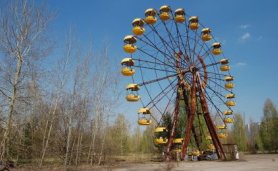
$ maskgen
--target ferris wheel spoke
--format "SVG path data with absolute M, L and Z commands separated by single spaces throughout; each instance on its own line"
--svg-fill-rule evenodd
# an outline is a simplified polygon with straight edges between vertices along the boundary
M 212 91 L 219 100 L 220 98 L 221 104 L 225 104 L 225 100 L 222 99 L 224 98 L 220 97 L 224 95 L 220 94 L 214 90 L 209 86 L 208 85 L 208 89 Z M 207 99 L 209 96 L 210 100 L 212 98 L 210 97 L 208 92 L 205 90 L 205 91 L 207 95 Z M 229 106 L 226 107 L 231 110 L 233 109 Z M 222 114 L 224 113 L 222 112 L 221 112 Z
M 154 26 L 148 26 L 151 28 L 161 41 L 165 48 L 168 52 L 170 54 L 175 54 L 175 48 L 170 45 L 166 40 L 164 40 L 163 36 L 160 35 Z M 170 48 L 171 51 L 170 52 L 168 48 Z
M 168 49 L 169 44 L 168 46 L 166 45 L 165 44 L 165 40 L 162 40 L 162 42 L 165 48 L 165 52 L 166 51 L 169 53 L 164 52 L 160 49 L 163 49 L 158 47 L 153 43 L 153 41 L 149 39 L 145 34 L 144 37 L 147 41 L 146 41 L 142 38 L 138 37 L 138 40 L 142 41 L 142 42 L 151 47 L 162 54 L 165 58 L 167 58 L 171 63 L 172 61 L 172 54 Z
M 184 40 L 183 40 L 181 35 L 180 32 L 178 24 L 175 22 L 174 22 L 176 27 L 176 31 L 178 36 L 178 41 L 180 41 L 184 50 L 184 54 L 185 52 L 186 56 L 189 56 L 187 52 L 186 47 L 184 43 Z M 172 11 L 172 16 L 174 16 L 174 14 Z
M 170 65 L 160 60 L 153 55 L 152 55 L 140 48 L 137 49 L 146 55 L 158 61 L 163 64 L 173 68 L 174 70 L 175 68 L 173 63 L 173 66 Z M 168 59 L 168 58 L 167 57 L 167 59 Z M 169 62 L 170 62 L 170 61 L 169 60 Z
M 154 59 L 155 61 L 144 60 L 139 58 L 131 58 L 135 61 L 144 62 L 144 63 L 149 64 L 153 64 L 163 66 L 167 66 L 172 68 L 173 69 L 174 69 L 173 66 L 166 63 L 161 63 L 160 61 L 156 61 L 159 59 L 157 58 Z
M 194 62 L 191 57 L 192 55 L 191 50 L 190 52 L 191 47 L 190 46 L 190 42 L 189 42 L 191 38 L 190 39 L 189 33 L 189 29 L 187 24 L 185 21 L 185 25 L 184 23 L 186 31 L 186 45 L 188 48 L 188 53 L 186 54 L 189 54 L 189 57 L 191 64 Z
M 195 52 L 197 45 L 198 44 L 200 39 L 197 39 L 197 36 L 200 36 L 197 34 L 197 30 L 194 31 L 195 35 L 194 40 L 194 44 L 193 53 L 192 60 L 195 61 L 195 56 L 196 56 L 200 55 L 198 54 L 195 55 Z M 196 58 L 196 60 L 197 60 L 197 59 Z
M 160 123 L 162 119 L 165 115 L 167 111 L 169 108 L 170 104 L 174 102 L 176 100 L 174 99 L 173 98 L 177 91 L 177 85 L 172 93 L 171 98 L 169 99 L 165 108 L 162 116 L 159 122 Z M 171 99 L 173 100 L 170 100 Z
M 214 104 L 212 98 L 211 100 L 210 96 L 206 95 L 208 94 L 206 92 L 205 95 L 206 98 L 215 109 L 216 109 L 217 113 L 217 114 L 221 119 L 223 122 L 223 118 L 222 115 L 224 115 L 222 111 L 217 107 L 218 106 Z
M 138 37 L 137 39 L 141 41 L 150 47 L 151 47 L 158 51 L 159 52 L 166 58 L 170 61 L 172 61 L 172 56 L 162 51 L 161 48 L 157 47 L 148 37 L 144 35 L 144 36 L 148 41 L 148 42 L 144 40 L 143 39 Z M 143 49 L 142 47 L 141 49 Z
M 223 77 L 228 76 L 230 75 L 228 75 L 216 72 L 207 71 L 208 74 L 219 76 Z
M 163 99 L 165 97 L 161 95 L 165 95 L 174 90 L 169 88 L 172 88 L 171 83 L 172 85 L 173 84 L 178 80 L 176 79 L 174 79 L 169 85 L 160 92 L 152 99 L 151 100 L 146 106 L 150 106 L 148 105 L 153 104 L 153 106 L 149 108 L 151 108 Z
M 162 35 L 160 35 L 155 26 L 149 26 L 152 30 L 158 37 L 166 48 L 169 53 L 172 54 L 170 53 L 175 53 L 175 49 L 173 45 L 172 47 L 166 40 L 165 41 Z M 170 52 L 168 48 L 168 46 L 171 50 Z
M 135 65 L 132 67 L 138 68 L 142 68 L 152 70 L 159 71 L 163 71 L 167 72 L 176 73 L 176 72 L 163 69 L 156 68 L 152 67 L 146 67 L 141 65 L 139 66 Z
M 162 117 L 164 114 L 165 113 L 161 111 L 161 110 L 157 105 L 157 103 L 163 99 L 163 96 L 161 96 L 162 92 L 165 94 L 165 93 L 163 92 L 167 90 L 166 94 L 167 94 L 173 90 L 175 93 L 176 89 L 172 90 L 174 89 L 166 90 L 170 87 L 172 86 L 170 85 L 168 85 L 165 89 L 158 94 L 155 98 L 152 98 L 151 94 L 150 93 L 146 87 L 145 88 L 147 92 L 147 93 L 151 100 L 146 106 L 146 107 L 150 105 L 151 104 L 153 105 L 149 107 L 150 109 L 155 108 L 156 108 L 156 109 L 160 114 Z M 156 102 L 155 104 L 154 101 L 159 97 L 160 97 Z M 176 80 L 175 80 L 171 83 L 173 84 Z
M 166 22 L 162 22 L 166 31 L 169 38 L 169 41 L 172 46 L 170 47 L 173 47 L 179 46 L 175 41 L 175 40 L 173 40 L 172 34 L 170 32 L 168 28 L 165 23 Z M 173 49 L 171 49 L 175 51 L 174 47 Z M 174 43 L 172 42 L 174 41 Z
M 178 75 L 178 73 L 177 73 L 163 77 L 157 78 L 152 80 L 144 81 L 143 82 L 138 84 L 140 86 L 141 86 L 153 83 L 159 81 L 160 81 L 171 78 L 172 77 L 174 77 Z M 189 70 L 183 70 L 182 73 L 184 73 L 191 72 Z
M 181 48 L 179 42 L 179 38 L 177 43 L 175 39 L 175 38 L 172 34 L 171 32 L 166 25 L 166 24 L 167 23 L 163 22 L 164 27 L 167 33 L 169 38 L 172 45 L 172 47 L 178 47 L 179 51 L 181 51 Z M 173 45 L 173 41 L 174 43 L 176 45 Z
M 159 80 L 157 83 L 162 91 L 162 89 L 163 89 L 161 84 Z M 158 74 L 157 70 L 155 70 L 155 74 L 158 79 L 159 76 L 159 72 Z M 172 85 L 169 79 L 167 79 L 170 85 Z M 165 74 L 166 72 L 166 76 L 168 76 L 168 72 L 166 70 Z M 169 101 L 170 100 L 167 94 L 166 97 Z M 172 88 L 174 88 L 173 85 Z M 176 73 L 175 71 L 174 73 Z M 156 66 L 155 65 L 155 67 L 156 67 Z
M 214 79 L 209 79 L 208 83 L 209 82 L 212 82 L 213 83 L 220 88 L 221 88 L 226 91 L 230 93 L 232 93 L 232 91 L 227 89 L 222 85 L 218 83 L 219 82 L 212 80 Z

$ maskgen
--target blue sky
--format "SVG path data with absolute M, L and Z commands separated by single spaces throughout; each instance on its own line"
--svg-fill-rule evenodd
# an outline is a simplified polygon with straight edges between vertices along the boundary
M 276 39 L 278 38 L 278 9 L 278 0 L 266 0 L 264 1 L 252 0 L 155 0 L 65 0 L 47 0 L 48 7 L 58 12 L 51 25 L 51 31 L 58 43 L 64 41 L 64 36 L 69 27 L 73 27 L 75 31 L 79 36 L 79 40 L 85 45 L 92 39 L 95 51 L 101 48 L 105 41 L 109 43 L 110 56 L 119 61 L 126 55 L 122 50 L 122 40 L 124 36 L 131 33 L 131 21 L 135 18 L 139 17 L 143 18 L 145 9 L 150 8 L 158 9 L 162 5 L 169 5 L 174 9 L 183 7 L 189 15 L 197 15 L 201 23 L 211 28 L 216 39 L 222 43 L 224 52 L 230 58 L 232 69 L 231 73 L 235 76 L 235 93 L 237 94 L 235 111 L 245 114 L 247 121 L 251 117 L 257 122 L 262 116 L 262 109 L 266 98 L 270 98 L 277 106 L 278 102 L 278 44 Z M 136 114 L 136 110 L 134 113 L 122 107 L 127 116 Z M 123 100 L 123 106 L 132 105 Z

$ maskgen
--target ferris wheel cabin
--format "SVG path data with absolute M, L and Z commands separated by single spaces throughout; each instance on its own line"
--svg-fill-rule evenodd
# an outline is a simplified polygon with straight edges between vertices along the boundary
M 189 28 L 192 30 L 197 30 L 199 28 L 199 24 L 198 21 L 199 21 L 197 16 L 193 16 L 189 18 Z
M 221 44 L 218 42 L 216 42 L 212 44 L 212 49 L 213 47 L 212 52 L 212 54 L 215 55 L 220 55 L 222 53 L 221 48 Z
M 154 143 L 157 144 L 167 144 L 168 140 L 168 129 L 167 131 L 166 127 L 157 127 L 154 132 L 155 136 Z
M 212 39 L 211 32 L 212 31 L 208 28 L 204 28 L 203 30 L 202 28 L 202 37 L 201 37 L 203 41 L 208 41 Z
M 137 18 L 133 20 L 132 25 L 133 27 L 132 32 L 136 35 L 138 36 L 143 34 L 145 32 L 144 25 L 144 20 L 140 18 Z
M 175 11 L 175 20 L 177 23 L 181 23 L 185 22 L 185 13 L 184 9 L 180 8 L 176 10 Z
M 140 108 L 138 111 L 138 124 L 141 125 L 150 125 L 152 122 L 150 118 L 150 115 L 151 113 L 149 108 Z
M 139 86 L 136 84 L 128 84 L 127 88 L 126 86 L 127 93 L 126 100 L 130 102 L 136 102 L 140 100 L 140 96 L 134 93 L 137 92 L 139 90 Z
M 152 25 L 156 23 L 157 21 L 156 15 L 157 13 L 155 9 L 151 8 L 150 8 L 146 10 L 145 13 L 145 22 L 150 25 Z
M 137 49 L 137 47 L 133 44 L 135 44 L 137 40 L 133 35 L 129 35 L 124 38 L 124 42 L 125 44 L 123 48 L 126 53 L 134 53 Z
M 171 10 L 169 6 L 165 5 L 163 6 L 161 6 L 160 9 L 160 15 L 159 15 L 161 20 L 164 21 L 168 20 L 169 18 L 170 20 L 170 12 Z
M 132 58 L 124 58 L 121 62 L 122 67 L 121 71 L 122 75 L 127 76 L 133 76 L 135 74 L 135 70 L 130 67 L 134 66 L 134 60 L 133 62 Z

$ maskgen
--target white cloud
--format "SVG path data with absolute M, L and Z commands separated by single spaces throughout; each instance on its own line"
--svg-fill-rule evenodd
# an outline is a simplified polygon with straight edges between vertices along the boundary
M 241 41 L 244 41 L 250 38 L 251 38 L 251 34 L 248 32 L 246 33 L 244 33 L 240 38 Z
M 242 24 L 244 25 L 240 25 L 240 29 L 246 29 L 252 26 L 248 24 Z
M 247 64 L 243 62 L 240 62 L 236 63 L 236 66 L 239 67 L 243 67 L 247 65 Z

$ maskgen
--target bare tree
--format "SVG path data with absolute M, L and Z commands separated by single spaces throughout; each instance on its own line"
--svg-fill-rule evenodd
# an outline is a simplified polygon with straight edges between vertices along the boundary
M 28 66 L 36 65 L 36 61 L 45 55 L 48 50 L 46 47 L 47 39 L 45 39 L 45 35 L 48 24 L 52 17 L 50 13 L 45 8 L 36 6 L 31 1 L 23 0 L 18 1 L 12 1 L 8 7 L 2 7 L 0 21 L 0 41 L 1 69 L 1 80 L 0 93 L 6 104 L 4 108 L 7 119 L 4 134 L 1 143 L 1 159 L 6 158 L 10 158 L 10 146 L 11 130 L 13 126 L 14 115 L 21 112 L 15 110 L 18 103 L 27 99 L 26 97 L 22 97 L 22 92 L 26 87 L 26 81 L 29 77 L 28 72 Z
M 71 30 L 70 31 L 67 38 L 65 46 L 65 51 L 63 56 L 58 62 L 57 66 L 52 73 L 51 77 L 51 81 L 56 89 L 52 89 L 53 93 L 53 101 L 51 104 L 52 107 L 50 108 L 49 113 L 50 119 L 46 121 L 45 129 L 43 137 L 42 153 L 41 158 L 39 165 L 39 167 L 42 167 L 46 152 L 49 142 L 53 127 L 54 122 L 57 117 L 57 110 L 58 106 L 62 99 L 63 94 L 65 90 L 65 86 L 69 80 L 70 74 L 69 76 L 70 66 L 70 62 L 72 62 L 73 52 L 73 45 L 74 39 L 73 41 Z
M 105 147 L 106 137 L 106 133 L 108 126 L 109 117 L 113 114 L 118 103 L 119 94 L 118 89 L 118 83 L 119 81 L 118 72 L 114 72 L 115 68 L 114 61 L 109 57 L 108 52 L 108 46 L 106 45 L 100 55 L 95 55 L 93 60 L 94 66 L 93 71 L 92 103 L 93 103 L 92 107 L 93 117 L 91 125 L 91 140 L 88 154 L 87 158 L 87 162 L 91 164 L 91 165 L 95 163 L 100 164 L 103 157 L 103 151 Z

